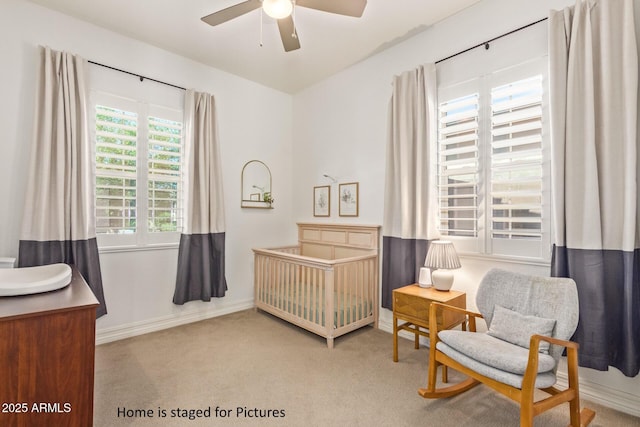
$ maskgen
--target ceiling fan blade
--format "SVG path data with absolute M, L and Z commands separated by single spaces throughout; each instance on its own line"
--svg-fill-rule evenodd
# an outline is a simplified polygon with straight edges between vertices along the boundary
M 210 25 L 214 26 L 223 23 L 252 11 L 261 7 L 261 2 L 258 0 L 249 0 L 221 10 L 201 18 L 201 20 Z
M 287 52 L 301 48 L 299 40 L 292 16 L 288 16 L 287 18 L 279 19 L 277 20 L 280 34 L 283 44 L 285 52 Z
M 355 17 L 361 17 L 367 4 L 367 0 L 297 0 L 295 4 L 301 6 L 322 11 L 343 15 Z

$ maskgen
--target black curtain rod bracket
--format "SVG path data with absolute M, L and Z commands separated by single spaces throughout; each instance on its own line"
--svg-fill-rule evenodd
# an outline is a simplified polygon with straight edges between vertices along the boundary
M 182 90 L 186 90 L 185 88 L 169 83 L 151 78 L 135 73 L 124 70 L 103 64 L 93 61 L 89 60 L 88 63 L 95 65 L 126 74 L 134 76 L 139 78 L 140 82 L 143 82 L 145 79 L 151 81 L 168 86 L 178 89 Z

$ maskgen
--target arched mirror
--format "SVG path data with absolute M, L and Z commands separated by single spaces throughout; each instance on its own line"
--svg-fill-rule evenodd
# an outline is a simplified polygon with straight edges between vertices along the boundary
M 273 202 L 271 173 L 266 164 L 258 160 L 251 160 L 245 164 L 242 170 L 241 181 L 242 188 L 241 207 L 250 208 L 272 208 Z

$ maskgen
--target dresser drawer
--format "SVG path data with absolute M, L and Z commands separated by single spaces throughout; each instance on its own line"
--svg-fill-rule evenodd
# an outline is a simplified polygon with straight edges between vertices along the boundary
M 429 320 L 429 311 L 431 303 L 434 301 L 462 308 L 466 308 L 466 294 L 454 291 L 446 292 L 437 291 L 433 289 L 426 289 L 415 287 L 397 289 L 393 293 L 393 311 L 395 316 L 420 326 L 428 328 Z M 439 310 L 436 319 L 439 329 L 446 329 L 454 326 L 460 323 L 464 320 L 464 314 Z
M 423 324 L 428 324 L 429 310 L 432 300 L 417 297 L 414 295 L 409 295 L 401 293 L 394 293 L 393 304 L 393 310 L 396 315 L 400 315 L 408 317 L 418 321 Z

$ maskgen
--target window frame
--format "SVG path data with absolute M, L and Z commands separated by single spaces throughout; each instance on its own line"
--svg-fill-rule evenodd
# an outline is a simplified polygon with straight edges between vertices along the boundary
M 178 231 L 151 232 L 149 228 L 149 118 L 153 117 L 166 119 L 179 122 L 184 126 L 183 111 L 178 109 L 138 100 L 106 92 L 96 90 L 91 92 L 90 112 L 89 117 L 93 165 L 96 173 L 96 140 L 97 134 L 96 109 L 98 105 L 132 112 L 137 114 L 137 141 L 136 148 L 137 152 L 136 173 L 136 231 L 132 233 L 97 233 L 98 247 L 102 250 L 122 250 L 173 247 L 177 247 L 182 230 L 182 223 L 178 223 Z M 184 142 L 184 127 L 181 136 L 182 157 L 180 168 L 180 176 L 181 195 L 178 202 L 180 206 L 179 210 L 184 214 L 184 179 L 185 175 Z M 94 209 L 96 209 L 97 196 L 94 196 Z
M 551 240 L 550 145 L 547 56 L 525 61 L 519 64 L 491 72 L 459 82 L 454 82 L 438 88 L 438 115 L 440 119 L 440 105 L 448 101 L 477 92 L 479 97 L 478 138 L 478 159 L 479 165 L 477 191 L 478 202 L 477 211 L 477 237 L 456 236 L 443 234 L 443 238 L 453 241 L 459 253 L 465 255 L 543 263 L 549 263 L 551 256 Z M 540 240 L 494 239 L 491 234 L 491 151 L 491 89 L 541 74 L 543 87 L 542 100 L 542 202 L 541 235 Z M 437 176 L 440 181 L 439 132 L 438 134 Z M 438 212 L 440 215 L 440 199 L 438 199 Z M 440 230 L 440 220 L 438 226 Z

